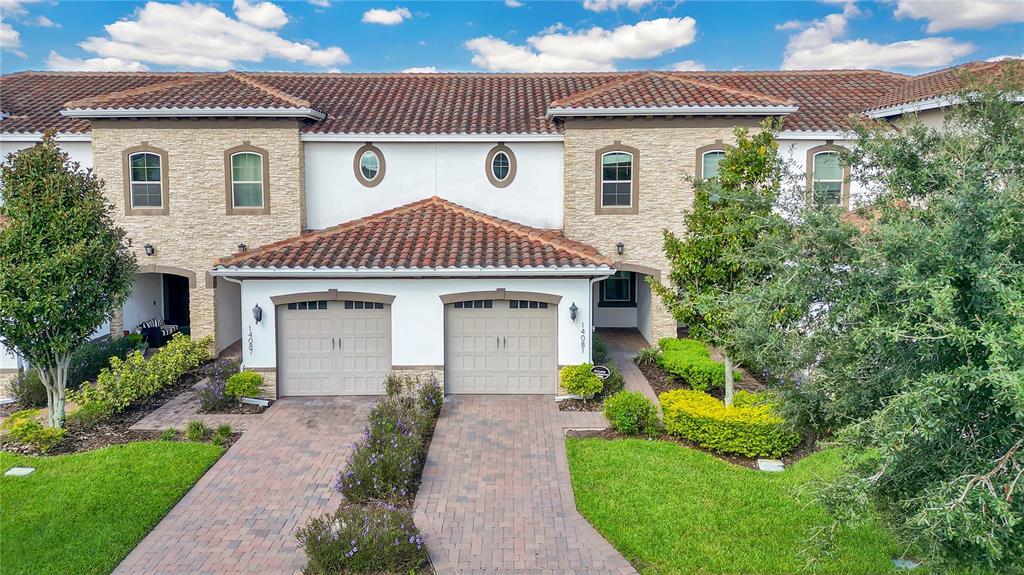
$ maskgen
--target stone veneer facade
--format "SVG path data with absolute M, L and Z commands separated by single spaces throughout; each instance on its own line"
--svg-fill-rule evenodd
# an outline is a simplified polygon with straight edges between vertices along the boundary
M 300 235 L 305 226 L 303 151 L 297 122 L 288 120 L 105 120 L 93 122 L 91 129 L 93 162 L 96 174 L 105 182 L 105 193 L 114 206 L 113 217 L 115 224 L 125 229 L 138 262 L 140 273 L 184 270 L 196 278 L 189 295 L 191 333 L 196 337 L 216 335 L 218 313 L 215 281 L 207 275 L 217 259 L 236 252 L 240 243 L 253 247 Z M 257 215 L 228 215 L 225 189 L 225 151 L 243 145 L 254 146 L 268 151 L 270 213 Z M 143 144 L 167 152 L 168 215 L 126 215 L 124 184 L 124 151 Z M 136 327 L 123 325 L 119 314 L 111 323 L 112 334 Z M 148 243 L 155 248 L 154 256 L 147 256 L 143 247 Z M 216 350 L 223 349 L 234 341 L 216 341 Z
M 662 230 L 667 229 L 677 234 L 684 233 L 683 215 L 693 204 L 694 192 L 687 176 L 694 176 L 698 149 L 717 142 L 728 144 L 735 141 L 733 131 L 736 126 L 758 127 L 760 119 L 747 117 L 695 117 L 672 119 L 655 118 L 617 119 L 572 119 L 565 123 L 564 155 L 564 234 L 569 238 L 589 244 L 615 260 L 620 269 L 644 273 L 658 271 L 667 283 L 668 263 L 663 251 Z M 597 181 L 596 158 L 598 151 L 617 144 L 634 148 L 640 153 L 634 167 L 639 177 L 634 195 L 639 201 L 638 213 L 598 214 L 596 194 Z M 676 321 L 656 296 L 652 294 L 649 333 L 652 344 L 662 337 L 675 337 Z M 623 255 L 617 255 L 617 242 L 624 243 Z

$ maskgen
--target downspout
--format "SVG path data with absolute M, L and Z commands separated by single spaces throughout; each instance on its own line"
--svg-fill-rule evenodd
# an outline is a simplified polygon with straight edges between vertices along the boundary
M 594 324 L 594 313 L 593 288 L 596 283 L 610 278 L 615 272 L 613 268 L 612 273 L 603 276 L 593 277 L 590 281 L 588 287 L 588 301 L 589 317 L 591 324 L 591 336 L 588 340 L 588 358 L 591 363 L 593 360 L 593 336 L 596 332 L 596 327 Z

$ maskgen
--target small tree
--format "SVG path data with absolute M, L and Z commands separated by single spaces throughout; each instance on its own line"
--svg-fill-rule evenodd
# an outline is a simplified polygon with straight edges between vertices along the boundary
M 735 351 L 731 334 L 736 320 L 731 300 L 731 294 L 761 280 L 769 267 L 751 254 L 761 237 L 780 228 L 784 220 L 772 211 L 781 185 L 782 165 L 777 153 L 776 122 L 765 122 L 760 132 L 751 137 L 745 128 L 736 129 L 736 145 L 728 150 L 718 165 L 718 177 L 693 181 L 695 196 L 693 210 L 684 216 L 686 230 L 681 238 L 669 231 L 664 230 L 664 249 L 670 263 L 671 288 L 653 280 L 651 286 L 679 322 L 686 324 L 693 336 L 721 349 L 725 360 L 725 404 L 731 406 L 734 392 L 733 374 Z
M 83 170 L 56 146 L 52 132 L 47 132 L 41 144 L 9 156 L 3 164 L 0 182 L 1 214 L 5 221 L 0 224 L 0 340 L 38 369 L 47 393 L 50 426 L 63 426 L 66 381 L 71 354 L 127 299 L 136 267 L 134 256 L 122 248 L 123 230 L 114 226 L 110 217 L 111 208 L 102 195 L 102 183 L 88 170 Z

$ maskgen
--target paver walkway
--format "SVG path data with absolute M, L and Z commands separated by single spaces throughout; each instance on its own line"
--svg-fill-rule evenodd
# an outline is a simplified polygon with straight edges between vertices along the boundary
M 632 359 L 636 352 L 643 348 L 648 347 L 648 343 L 636 329 L 599 329 L 598 332 L 605 344 L 609 355 L 624 377 L 626 389 L 644 393 L 656 406 L 660 405 L 658 398 L 644 375 L 636 366 Z
M 208 427 L 215 428 L 223 424 L 229 424 L 233 431 L 243 431 L 254 428 L 260 420 L 262 414 L 199 413 L 201 405 L 199 400 L 193 392 L 185 392 L 172 399 L 149 414 L 131 426 L 130 430 L 161 430 L 172 428 L 183 431 L 190 420 L 202 420 Z M 193 390 L 207 384 L 208 379 L 203 379 L 194 386 Z
M 146 575 L 151 574 L 225 574 L 258 573 L 263 574 L 298 573 L 305 564 L 305 558 L 294 536 L 294 531 L 311 515 L 334 510 L 340 502 L 340 496 L 331 488 L 337 471 L 343 464 L 352 444 L 365 428 L 367 414 L 376 398 L 325 397 L 321 398 L 282 398 L 259 417 L 258 425 L 246 432 L 232 447 L 115 570 L 116 574 Z
M 416 523 L 426 535 L 432 562 L 439 575 L 459 573 L 608 574 L 630 574 L 636 571 L 576 510 L 565 448 L 564 423 L 551 396 L 463 396 L 449 396 L 433 438 L 415 505 Z

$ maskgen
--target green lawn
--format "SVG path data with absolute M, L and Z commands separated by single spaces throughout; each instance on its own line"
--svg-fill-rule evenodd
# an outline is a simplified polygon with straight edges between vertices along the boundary
M 206 444 L 167 442 L 138 442 L 73 455 L 46 457 L 17 456 L 0 451 L 0 474 L 15 465 L 37 468 L 33 474 L 23 477 L 0 476 L 0 521 L 3 527 L 0 542 L 0 563 L 4 574 L 108 574 L 223 453 L 222 448 Z
M 733 465 L 701 452 L 666 441 L 582 439 L 569 438 L 566 445 L 578 509 L 604 536 L 645 574 L 790 574 L 800 572 L 806 561 L 808 532 L 829 522 L 822 507 L 812 503 L 802 485 L 835 474 L 839 455 L 826 450 L 806 458 L 782 473 L 766 473 Z M 888 574 L 897 547 L 887 532 L 876 525 L 843 530 L 838 537 L 837 553 L 830 559 L 824 560 L 809 572 L 835 574 Z

